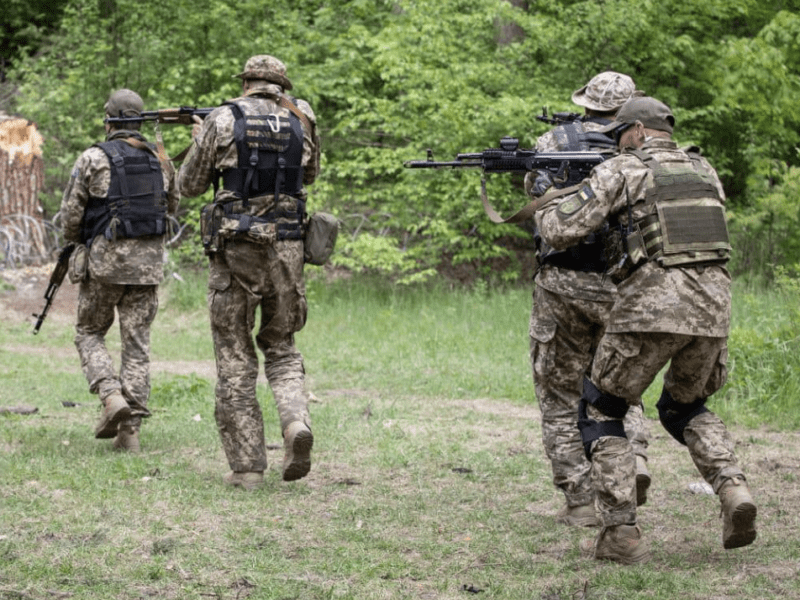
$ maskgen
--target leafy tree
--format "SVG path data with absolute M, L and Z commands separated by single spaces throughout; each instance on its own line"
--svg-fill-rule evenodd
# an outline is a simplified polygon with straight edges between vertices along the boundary
M 542 109 L 575 111 L 570 94 L 600 70 L 616 70 L 633 75 L 638 87 L 672 105 L 678 121 L 677 140 L 699 144 L 721 174 L 737 217 L 762 215 L 761 198 L 776 192 L 792 202 L 784 186 L 798 163 L 799 7 L 797 1 L 719 0 L 321 0 L 191 0 L 68 0 L 57 32 L 39 52 L 19 59 L 13 78 L 20 84 L 20 110 L 45 132 L 48 179 L 47 207 L 56 210 L 69 167 L 79 152 L 102 136 L 101 108 L 110 91 L 124 85 L 140 92 L 149 108 L 185 105 L 212 106 L 239 93 L 239 81 L 232 77 L 252 53 L 273 53 L 285 61 L 297 95 L 308 100 L 317 113 L 323 140 L 323 174 L 311 189 L 310 208 L 328 207 L 341 218 L 345 228 L 334 260 L 349 268 L 390 273 L 407 282 L 430 276 L 445 264 L 492 276 L 513 277 L 519 272 L 518 251 L 529 247 L 529 238 L 520 228 L 490 224 L 480 204 L 480 176 L 478 172 L 412 171 L 401 166 L 407 159 L 422 158 L 429 147 L 442 160 L 496 146 L 503 135 L 515 135 L 526 148 L 549 127 L 534 118 Z M 499 211 L 509 211 L 526 203 L 518 178 L 502 175 L 489 178 L 489 194 Z M 164 130 L 168 152 L 173 155 L 189 143 L 189 128 Z M 183 201 L 190 222 L 206 198 Z

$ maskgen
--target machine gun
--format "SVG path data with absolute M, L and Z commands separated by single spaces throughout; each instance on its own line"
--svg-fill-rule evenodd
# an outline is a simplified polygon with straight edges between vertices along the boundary
M 172 124 L 193 125 L 195 122 L 193 117 L 196 116 L 204 120 L 215 108 L 201 108 L 186 106 L 182 106 L 177 108 L 172 108 L 160 109 L 152 111 L 141 111 L 140 116 L 122 117 L 106 117 L 105 122 L 113 124 L 128 123 L 140 123 L 143 121 L 154 121 L 160 124 Z
M 69 260 L 76 247 L 76 243 L 69 243 L 60 250 L 56 265 L 51 275 L 49 283 L 44 296 L 46 303 L 41 313 L 32 315 L 37 318 L 37 320 L 32 333 L 36 335 L 41 327 L 51 306 L 55 296 L 65 277 L 68 271 L 69 264 Z
M 412 160 L 404 162 L 404 166 L 411 169 L 480 168 L 483 172 L 481 183 L 481 195 L 485 210 L 492 221 L 499 223 L 516 223 L 530 218 L 534 212 L 553 199 L 573 193 L 578 190 L 578 186 L 590 173 L 593 168 L 612 155 L 601 152 L 591 151 L 542 152 L 533 149 L 520 149 L 517 137 L 503 137 L 500 141 L 500 148 L 491 148 L 477 153 L 459 153 L 453 161 L 439 162 L 434 160 L 432 150 L 428 148 L 426 160 Z M 556 189 L 538 198 L 511 217 L 503 219 L 490 206 L 486 192 L 486 173 L 516 172 L 522 173 L 547 169 L 552 175 Z

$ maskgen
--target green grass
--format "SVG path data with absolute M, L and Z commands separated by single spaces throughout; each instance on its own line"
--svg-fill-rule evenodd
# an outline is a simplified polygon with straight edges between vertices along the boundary
M 311 406 L 315 443 L 311 475 L 291 485 L 280 481 L 280 434 L 268 387 L 260 382 L 270 464 L 264 488 L 249 494 L 223 487 L 221 477 L 227 470 L 213 418 L 213 381 L 192 371 L 191 365 L 214 365 L 202 281 L 185 276 L 188 291 L 172 280 L 163 287 L 161 309 L 153 333 L 153 361 L 181 361 L 181 368 L 153 375 L 152 416 L 143 426 L 141 455 L 122 455 L 91 435 L 100 404 L 86 391 L 68 321 L 49 319 L 39 336 L 30 336 L 30 324 L 5 320 L 0 335 L 0 406 L 26 404 L 38 407 L 36 415 L 0 414 L 0 598 L 141 599 L 464 599 L 723 599 L 745 600 L 800 596 L 796 573 L 800 520 L 791 507 L 800 502 L 796 394 L 790 375 L 798 353 L 780 351 L 793 342 L 792 298 L 737 289 L 731 350 L 734 361 L 730 381 L 711 406 L 734 428 L 739 456 L 759 500 L 759 538 L 752 547 L 728 552 L 721 550 L 718 500 L 689 494 L 685 486 L 699 478 L 687 454 L 651 420 L 651 467 L 655 479 L 650 501 L 639 518 L 653 546 L 653 561 L 636 569 L 582 560 L 577 543 L 592 533 L 558 526 L 553 518 L 562 500 L 550 482 L 528 363 L 529 290 L 407 290 L 374 283 L 309 281 L 309 322 L 296 341 L 305 358 L 309 385 L 317 399 Z M 763 376 L 750 359 L 772 366 Z M 111 334 L 108 347 L 118 352 L 118 333 Z

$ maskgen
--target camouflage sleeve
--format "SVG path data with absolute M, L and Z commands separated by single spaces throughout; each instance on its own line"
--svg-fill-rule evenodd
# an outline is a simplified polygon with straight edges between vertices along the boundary
M 59 212 L 64 236 L 66 240 L 73 242 L 81 242 L 81 226 L 84 214 L 89 198 L 89 192 L 91 179 L 92 163 L 90 152 L 87 150 L 77 159 L 71 172 L 69 181 L 64 191 Z
M 303 183 L 309 185 L 314 182 L 320 171 L 321 147 L 321 142 L 318 131 L 315 115 L 310 105 L 305 100 L 297 99 L 297 106 L 300 110 L 308 119 L 312 126 L 312 132 L 304 132 L 303 164 L 304 172 Z
M 570 247 L 601 227 L 610 214 L 614 213 L 621 205 L 625 206 L 625 178 L 619 170 L 608 166 L 609 161 L 594 169 L 589 177 L 584 181 L 580 190 L 576 193 L 547 205 L 535 215 L 535 221 L 538 229 L 544 240 L 556 250 L 562 250 Z
M 195 197 L 204 193 L 212 183 L 215 170 L 217 129 L 216 124 L 217 108 L 203 122 L 198 135 L 194 139 L 191 147 L 177 175 L 177 181 L 179 194 L 184 197 Z

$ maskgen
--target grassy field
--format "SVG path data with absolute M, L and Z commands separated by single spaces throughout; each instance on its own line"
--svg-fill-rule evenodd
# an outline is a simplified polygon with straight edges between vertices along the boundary
M 92 438 L 100 403 L 88 394 L 73 345 L 71 311 L 51 314 L 38 337 L 30 336 L 30 313 L 8 309 L 13 290 L 0 293 L 0 407 L 27 405 L 38 408 L 35 414 L 0 413 L 0 599 L 396 599 L 690 599 L 799 598 L 800 530 L 800 436 L 798 432 L 799 319 L 795 297 L 739 288 L 736 295 L 729 385 L 709 404 L 732 427 L 740 460 L 759 503 L 759 537 L 750 548 L 723 551 L 717 498 L 688 491 L 700 479 L 686 452 L 661 429 L 653 408 L 658 389 L 650 389 L 645 398 L 650 423 L 653 488 L 638 517 L 653 547 L 653 561 L 635 569 L 581 559 L 577 542 L 593 533 L 557 525 L 553 517 L 561 504 L 541 444 L 540 420 L 530 376 L 527 333 L 531 290 L 407 291 L 362 282 L 309 282 L 310 321 L 296 341 L 306 360 L 315 438 L 312 473 L 291 485 L 280 481 L 281 446 L 274 406 L 262 376 L 258 391 L 264 407 L 270 466 L 265 487 L 251 494 L 227 488 L 220 481 L 227 468 L 213 420 L 213 357 L 201 279 L 186 275 L 184 284 L 171 280 L 162 290 L 162 308 L 153 331 L 153 417 L 143 424 L 141 455 L 114 453 L 109 442 Z M 116 332 L 108 340 L 113 354 L 119 348 Z

